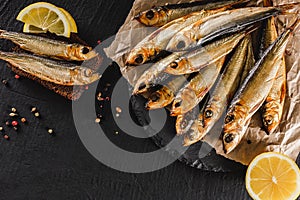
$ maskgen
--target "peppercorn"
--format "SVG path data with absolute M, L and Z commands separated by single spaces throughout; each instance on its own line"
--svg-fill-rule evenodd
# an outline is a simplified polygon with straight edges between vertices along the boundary
M 40 118 L 40 116 L 39 112 L 35 112 L 34 115 L 34 116 L 38 118 L 39 116 Z
M 19 115 L 15 113 L 14 113 L 10 113 L 9 116 L 11 117 L 15 117 Z
M 2 85 L 3 83 L 6 87 L 8 85 L 8 81 L 4 79 L 2 81 Z
M 21 118 L 21 122 L 24 123 L 28 122 L 27 121 L 26 118 L 22 117 L 24 118 Z
M 13 124 L 11 125 L 15 127 L 18 126 L 18 122 L 14 120 L 14 122 L 13 120 L 11 124 Z
M 50 135 L 53 134 L 54 130 L 53 132 L 53 129 L 48 129 L 48 132 Z

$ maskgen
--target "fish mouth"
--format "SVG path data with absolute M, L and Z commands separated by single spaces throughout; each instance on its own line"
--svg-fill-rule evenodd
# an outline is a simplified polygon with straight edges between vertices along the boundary
M 240 141 L 240 137 L 239 136 L 236 132 L 232 131 L 227 132 L 229 133 L 224 133 L 223 131 L 223 138 L 222 136 L 223 145 L 223 149 L 225 154 L 229 154 L 230 153 L 236 148 Z
M 89 51 L 89 52 L 85 54 L 85 59 L 88 60 L 96 57 L 100 55 L 99 54 L 93 50 Z
M 171 116 L 178 116 L 180 114 L 181 110 L 181 108 L 182 100 L 178 99 L 176 100 L 174 100 L 172 107 L 172 109 L 170 113 Z

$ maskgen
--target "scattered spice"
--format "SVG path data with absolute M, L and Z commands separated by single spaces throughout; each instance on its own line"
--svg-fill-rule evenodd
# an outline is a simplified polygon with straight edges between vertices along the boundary
M 3 131 L 4 130 L 3 127 L 0 127 L 0 131 Z
M 3 139 L 9 140 L 11 138 L 7 135 L 2 136 L 5 138 Z
M 11 125 L 10 121 L 6 121 L 5 124 L 6 126 L 10 126 Z
M 14 122 L 13 120 L 11 124 L 13 124 L 11 125 L 15 127 L 18 126 L 18 122 L 14 120 Z
M 18 131 L 18 128 L 17 127 L 13 127 L 14 130 L 17 131 Z
M 86 87 L 85 85 L 85 90 L 88 90 L 89 88 L 88 84 Z
M 17 74 L 13 77 L 15 77 L 15 79 L 19 79 L 21 77 Z
M 8 81 L 4 79 L 2 81 L 2 85 L 3 83 L 6 87 L 8 85 Z
M 39 112 L 35 112 L 34 115 L 34 116 L 38 118 L 39 116 L 40 118 L 40 116 Z
M 17 112 L 17 109 L 13 107 L 11 110 L 14 114 L 15 113 Z
M 27 121 L 26 118 L 22 117 L 24 118 L 21 118 L 21 122 L 24 123 L 28 122 Z
M 95 123 L 100 123 L 101 121 L 101 119 L 100 118 L 96 118 L 95 121 Z
M 99 40 L 98 39 L 97 44 L 101 44 L 101 40 Z
M 15 113 L 14 113 L 10 113 L 9 116 L 11 117 L 15 117 L 19 115 Z
M 115 131 L 115 134 L 118 135 L 120 133 L 117 131 Z
M 36 107 L 32 107 L 31 112 L 36 112 L 37 110 L 37 108 Z
M 117 112 L 116 117 L 119 118 L 120 116 L 119 112 L 118 114 Z
M 116 112 L 121 113 L 122 111 L 123 110 L 119 107 L 116 107 Z
M 48 129 L 48 132 L 50 135 L 54 133 L 53 129 Z

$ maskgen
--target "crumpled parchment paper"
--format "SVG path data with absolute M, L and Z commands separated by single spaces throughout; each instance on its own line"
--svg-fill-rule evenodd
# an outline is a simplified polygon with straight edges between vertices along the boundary
M 279 128 L 277 132 L 268 136 L 262 128 L 262 124 L 259 112 L 254 116 L 248 129 L 242 141 L 234 151 L 228 155 L 224 154 L 222 142 L 220 138 L 222 127 L 222 120 L 216 124 L 214 129 L 210 133 L 204 140 L 216 149 L 217 153 L 247 166 L 252 161 L 254 157 L 261 153 L 268 151 L 280 152 L 290 157 L 295 161 L 300 151 L 300 83 L 300 65 L 299 61 L 300 57 L 300 28 L 298 27 L 293 36 L 286 50 L 287 76 L 287 93 L 286 97 L 283 117 Z M 163 5 L 167 3 L 173 4 L 178 3 L 192 2 L 196 0 L 136 0 L 124 24 L 120 29 L 116 36 L 115 40 L 109 48 L 105 49 L 107 56 L 118 63 L 124 77 L 128 80 L 130 84 L 134 85 L 137 80 L 144 70 L 148 67 L 147 65 L 133 69 L 124 67 L 124 61 L 129 51 L 140 41 L 149 34 L 155 30 L 155 28 L 145 27 L 135 20 L 132 20 L 134 16 L 140 12 L 155 6 Z M 287 23 L 291 20 L 291 15 L 287 16 L 280 16 L 279 18 L 282 22 Z M 275 5 L 287 3 L 292 3 L 292 1 L 286 0 L 277 0 L 273 2 Z M 280 33 L 282 29 L 278 28 Z

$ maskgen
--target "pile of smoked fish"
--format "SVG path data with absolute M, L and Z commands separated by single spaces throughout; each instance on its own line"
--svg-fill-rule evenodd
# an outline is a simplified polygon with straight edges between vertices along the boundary
M 264 128 L 269 135 L 275 132 L 281 121 L 286 92 L 286 69 L 284 55 L 286 47 L 294 30 L 297 26 L 299 21 L 296 14 L 289 11 L 299 4 L 298 3 L 273 6 L 268 0 L 264 0 L 264 6 L 246 6 L 248 1 L 227 0 L 205 1 L 155 7 L 138 14 L 134 19 L 147 26 L 159 27 L 142 40 L 131 50 L 126 58 L 126 67 L 134 69 L 148 62 L 149 66 L 138 79 L 134 87 L 133 94 L 146 96 L 148 100 L 145 107 L 150 110 L 168 107 L 172 116 L 177 117 L 176 124 L 177 136 L 182 137 L 184 146 L 191 145 L 203 139 L 219 120 L 223 120 L 222 138 L 224 152 L 228 154 L 236 148 L 245 134 L 252 117 L 258 110 L 261 114 Z M 295 20 L 287 26 L 282 33 L 278 35 L 275 23 L 278 15 L 289 14 L 295 16 Z M 253 41 L 259 41 L 255 45 Z
M 87 46 L 76 43 L 67 43 L 63 41 L 56 40 L 41 36 L 0 30 L 0 39 L 10 40 L 22 49 L 26 51 L 26 53 L 7 52 L 0 51 L 0 59 L 6 61 L 19 70 L 39 79 L 43 81 L 51 82 L 52 83 L 63 86 L 86 85 L 91 83 L 99 79 L 100 75 L 93 70 L 87 67 L 81 66 L 82 61 L 88 60 L 97 56 L 97 53 L 92 50 L 92 48 Z

